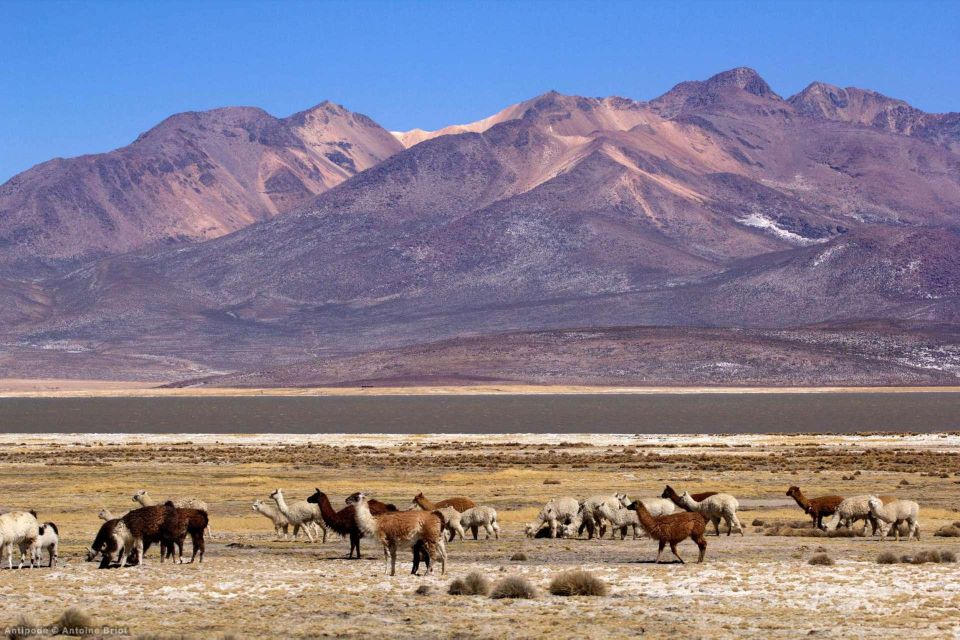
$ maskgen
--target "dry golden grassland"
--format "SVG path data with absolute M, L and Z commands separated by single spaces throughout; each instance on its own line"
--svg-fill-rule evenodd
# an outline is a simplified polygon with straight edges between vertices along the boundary
M 53 622 L 68 606 L 79 606 L 98 624 L 128 626 L 134 635 L 169 637 L 409 637 L 549 637 L 558 638 L 680 637 L 770 637 L 895 635 L 922 638 L 956 637 L 960 630 L 960 564 L 877 564 L 882 550 L 906 556 L 927 549 L 960 553 L 960 538 L 934 537 L 936 529 L 960 519 L 960 436 L 563 436 L 11 436 L 0 436 L 0 510 L 32 508 L 61 527 L 61 568 L 0 572 L 0 628 L 27 614 L 43 625 Z M 405 509 L 418 490 L 435 499 L 463 494 L 499 510 L 502 539 L 449 543 L 447 575 L 409 576 L 410 552 L 401 552 L 397 577 L 384 576 L 381 551 L 363 539 L 364 560 L 345 560 L 348 544 L 332 533 L 326 544 L 274 540 L 272 525 L 249 505 L 281 486 L 288 500 L 305 498 L 318 486 L 341 506 L 346 495 L 360 489 Z M 626 492 L 632 497 L 659 495 L 667 482 L 679 490 L 723 490 L 739 497 L 746 536 L 710 537 L 705 564 L 652 564 L 657 544 L 649 540 L 533 540 L 523 537 L 523 526 L 551 496 Z M 130 496 L 141 487 L 157 497 L 198 496 L 209 502 L 214 533 L 203 565 L 161 565 L 153 548 L 144 567 L 102 570 L 81 558 L 101 523 L 95 514 L 104 506 L 119 514 L 135 505 Z M 790 484 L 799 484 L 808 495 L 890 493 L 921 502 L 922 541 L 896 543 L 865 538 L 815 537 L 808 527 L 773 536 L 806 518 L 784 493 Z M 532 601 L 446 595 L 450 581 L 478 570 L 494 581 L 516 575 L 527 577 L 539 591 Z M 546 588 L 557 574 L 572 568 L 586 568 L 610 585 L 604 597 L 552 597 Z M 832 567 L 808 564 L 818 552 L 831 556 Z M 679 547 L 687 560 L 695 560 L 696 548 L 687 541 Z M 427 595 L 414 594 L 423 584 L 433 588 Z

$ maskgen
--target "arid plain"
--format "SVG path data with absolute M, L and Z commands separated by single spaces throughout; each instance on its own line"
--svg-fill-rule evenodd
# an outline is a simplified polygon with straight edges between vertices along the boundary
M 69 605 L 82 608 L 98 624 L 127 626 L 135 637 L 407 637 L 413 634 L 441 637 L 756 637 L 903 635 L 924 638 L 954 637 L 960 630 L 960 564 L 944 563 L 880 565 L 876 557 L 885 550 L 910 557 L 923 550 L 960 553 L 960 538 L 932 535 L 960 517 L 960 434 L 884 435 L 577 436 L 573 435 L 441 436 L 382 435 L 318 436 L 247 435 L 243 436 L 0 435 L 0 509 L 36 508 L 42 521 L 56 521 L 62 536 L 60 568 L 0 572 L 0 619 L 6 627 L 24 614 L 41 624 L 51 624 Z M 364 560 L 346 560 L 347 542 L 332 533 L 325 544 L 275 540 L 270 522 L 251 510 L 251 503 L 280 486 L 289 498 L 303 499 L 319 486 L 336 504 L 358 489 L 407 509 L 418 490 L 434 499 L 463 494 L 497 509 L 503 528 L 500 541 L 450 542 L 447 576 L 410 577 L 407 552 L 395 578 L 384 575 L 380 550 L 369 540 L 362 541 Z M 705 564 L 652 564 L 657 544 L 649 540 L 526 539 L 522 530 L 549 497 L 624 492 L 634 497 L 659 495 L 667 482 L 678 489 L 726 491 L 739 497 L 746 536 L 711 536 Z M 143 568 L 100 570 L 82 558 L 100 523 L 96 514 L 103 506 L 120 513 L 133 506 L 132 493 L 146 487 L 156 496 L 198 496 L 209 502 L 214 533 L 203 565 L 161 565 L 154 550 Z M 808 494 L 892 493 L 921 503 L 922 540 L 907 542 L 816 536 L 785 491 L 796 483 Z M 449 581 L 478 570 L 494 581 L 513 574 L 527 577 L 540 592 L 533 600 L 502 600 L 446 594 Z M 548 594 L 549 580 L 566 569 L 583 567 L 608 582 L 611 592 L 605 597 L 561 597 Z M 836 563 L 814 567 L 808 560 L 824 552 Z M 695 547 L 687 541 L 679 547 L 687 560 L 695 560 Z M 426 596 L 414 593 L 424 584 L 434 588 Z

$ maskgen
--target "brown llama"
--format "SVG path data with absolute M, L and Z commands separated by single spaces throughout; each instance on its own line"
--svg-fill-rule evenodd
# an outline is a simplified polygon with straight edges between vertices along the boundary
M 406 547 L 413 549 L 416 557 L 418 544 L 422 542 L 422 551 L 428 559 L 439 559 L 441 566 L 441 575 L 445 573 L 446 553 L 443 532 L 443 517 L 441 513 L 415 510 L 408 511 L 388 512 L 375 517 L 370 511 L 367 497 L 361 491 L 348 497 L 347 503 L 354 506 L 357 525 L 364 534 L 377 538 L 383 546 L 386 569 L 391 576 L 395 575 L 397 548 Z M 428 564 L 427 573 L 431 573 L 432 569 Z
M 172 558 L 175 547 L 177 551 L 177 562 L 182 563 L 183 542 L 188 534 L 191 538 L 192 548 L 192 556 L 189 562 L 192 563 L 196 560 L 202 564 L 205 548 L 204 531 L 208 528 L 209 520 L 207 512 L 199 509 L 174 507 L 174 502 L 168 501 L 164 505 L 165 509 L 164 520 L 160 530 L 161 543 L 166 549 L 166 558 Z M 162 552 L 161 563 L 165 560 Z
M 661 495 L 661 498 L 669 499 L 677 506 L 688 512 L 692 510 L 681 501 L 680 497 L 670 485 L 667 485 Z M 702 493 L 690 494 L 694 501 L 700 502 L 707 498 L 717 494 L 719 492 L 700 492 Z
M 669 544 L 671 550 L 681 563 L 685 563 L 677 551 L 677 544 L 689 537 L 699 548 L 698 564 L 703 562 L 707 546 L 707 542 L 704 536 L 706 527 L 706 520 L 700 513 L 690 512 L 680 512 L 654 518 L 639 499 L 628 507 L 636 512 L 641 526 L 651 538 L 658 539 L 659 547 L 656 563 L 659 563 L 665 545 Z
M 412 503 L 418 506 L 425 511 L 434 511 L 449 506 L 461 513 L 477 506 L 475 502 L 468 498 L 462 496 L 454 497 L 439 501 L 434 503 L 427 499 L 421 491 L 413 499 Z
M 826 529 L 821 520 L 826 516 L 832 516 L 844 498 L 838 495 L 830 495 L 822 496 L 810 499 L 806 498 L 798 486 L 790 486 L 785 495 L 792 497 L 803 511 L 807 514 L 811 516 L 814 526 L 818 529 Z
M 349 505 L 339 511 L 334 510 L 326 494 L 317 488 L 314 494 L 307 498 L 307 502 L 319 505 L 322 517 L 325 523 L 339 535 L 349 537 L 350 547 L 348 558 L 352 558 L 355 548 L 357 560 L 361 558 L 359 541 L 364 536 L 356 522 L 354 505 Z M 389 512 L 397 511 L 396 505 L 383 503 L 374 499 L 368 499 L 368 508 L 374 516 Z

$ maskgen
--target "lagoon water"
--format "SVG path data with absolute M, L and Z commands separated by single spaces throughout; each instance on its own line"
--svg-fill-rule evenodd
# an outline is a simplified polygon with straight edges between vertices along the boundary
M 960 392 L 893 393 L 883 392 L 811 393 L 776 392 L 756 394 L 706 393 L 686 394 L 664 393 L 636 394 L 519 395 L 302 396 L 57 398 L 0 398 L 0 433 L 507 433 L 762 433 L 898 431 L 932 432 L 960 430 Z

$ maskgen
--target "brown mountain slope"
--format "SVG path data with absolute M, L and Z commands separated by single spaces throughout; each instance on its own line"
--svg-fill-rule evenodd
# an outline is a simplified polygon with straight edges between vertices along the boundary
M 684 83 L 650 103 L 544 94 L 488 128 L 425 140 L 328 190 L 300 210 L 200 244 L 113 256 L 41 283 L 18 283 L 0 294 L 31 301 L 0 336 L 37 352 L 64 344 L 112 356 L 188 359 L 202 368 L 248 369 L 438 341 L 457 336 L 564 328 L 645 325 L 662 327 L 668 340 L 683 340 L 672 328 L 748 328 L 755 331 L 878 320 L 891 323 L 951 324 L 960 319 L 958 218 L 960 214 L 960 156 L 929 140 L 875 127 L 805 115 L 777 95 L 752 70 L 736 69 L 702 82 Z
M 280 120 L 256 108 L 228 108 L 174 115 L 139 137 L 133 144 L 109 153 L 48 161 L 12 178 L 0 188 L 0 265 L 23 266 L 62 262 L 127 251 L 162 242 L 212 239 L 288 210 L 397 152 L 402 147 L 392 136 L 369 119 L 327 101 L 311 109 Z

